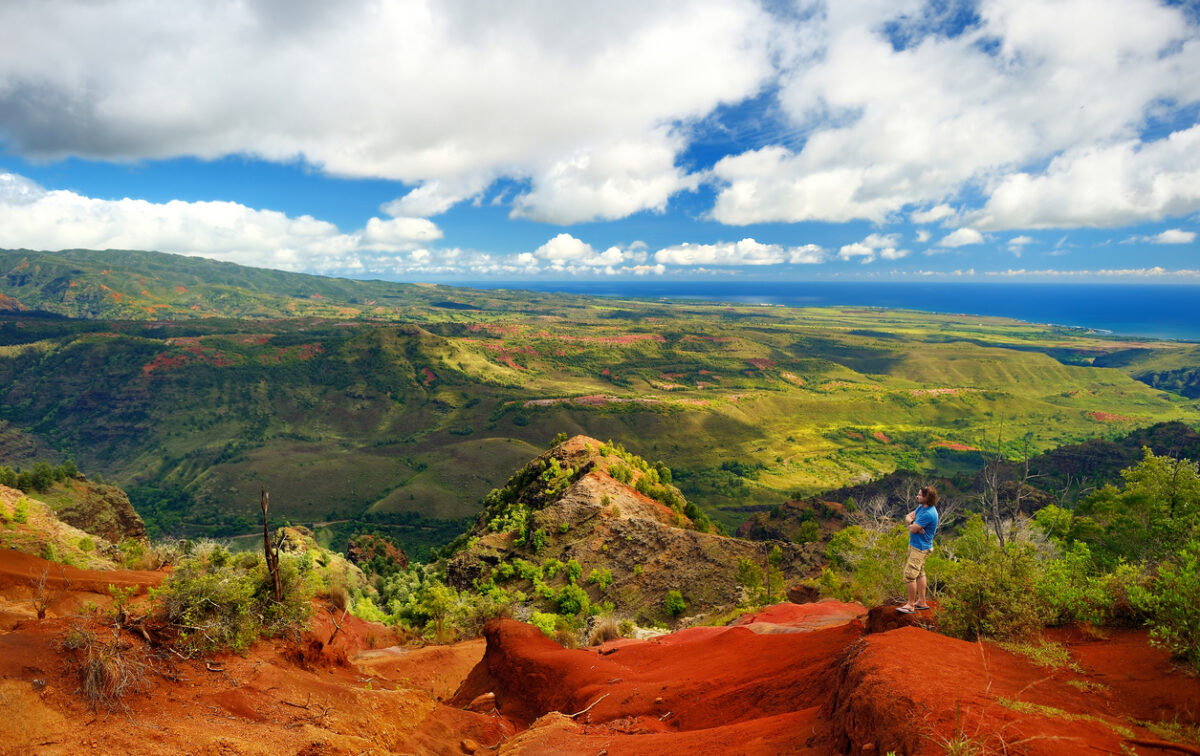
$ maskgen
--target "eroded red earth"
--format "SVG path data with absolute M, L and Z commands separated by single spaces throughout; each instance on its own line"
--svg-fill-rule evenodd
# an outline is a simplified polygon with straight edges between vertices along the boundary
M 312 628 L 301 640 L 262 642 L 244 656 L 222 655 L 210 660 L 158 659 L 142 690 L 125 698 L 127 712 L 91 711 L 76 692 L 78 681 L 58 646 L 85 594 L 104 611 L 107 583 L 135 586 L 139 592 L 161 580 L 161 573 L 63 571 L 58 576 L 69 595 L 41 621 L 29 609 L 30 577 L 48 563 L 0 551 L 0 702 L 0 754 L 308 754 L 429 753 L 582 754 L 943 754 L 951 743 L 970 741 L 987 754 L 1200 753 L 1195 745 L 1169 744 L 1144 724 L 1153 720 L 1195 726 L 1200 720 L 1200 681 L 1149 645 L 1143 630 L 1112 631 L 1105 639 L 1070 629 L 1053 631 L 1051 638 L 1066 645 L 1079 670 L 1041 668 L 992 644 L 963 642 L 932 632 L 930 612 L 906 617 L 889 607 L 866 608 L 834 601 L 770 606 L 724 627 L 697 627 L 645 640 L 622 639 L 585 649 L 565 649 L 529 625 L 507 619 L 491 622 L 480 640 L 420 648 L 398 646 L 389 629 L 346 616 L 332 644 L 333 614 L 318 606 Z M 130 649 L 144 649 L 142 638 L 125 632 Z

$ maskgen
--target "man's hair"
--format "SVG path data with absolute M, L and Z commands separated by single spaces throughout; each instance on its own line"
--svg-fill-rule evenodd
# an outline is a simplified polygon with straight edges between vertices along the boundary
M 925 501 L 924 505 L 928 507 L 935 507 L 938 501 L 938 494 L 935 488 L 930 485 L 928 485 L 921 488 L 919 492 L 925 497 Z

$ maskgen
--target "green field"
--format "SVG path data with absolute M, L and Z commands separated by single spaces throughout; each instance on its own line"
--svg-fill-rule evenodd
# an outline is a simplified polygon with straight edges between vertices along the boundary
M 1148 363 L 1183 370 L 1200 365 L 1195 346 L 1121 339 L 1000 319 L 849 308 L 798 309 L 685 302 L 668 303 L 334 280 L 264 271 L 243 274 L 253 287 L 236 287 L 237 277 L 215 262 L 224 277 L 206 283 L 207 262 L 147 254 L 153 266 L 121 270 L 26 257 L 24 271 L 51 271 L 14 286 L 15 253 L 0 253 L 1 292 L 35 310 L 82 316 L 69 319 L 17 313 L 0 319 L 0 451 L 13 467 L 51 451 L 130 490 L 132 499 L 158 533 L 231 534 L 252 529 L 261 485 L 272 492 L 273 510 L 295 522 L 414 516 L 453 520 L 474 514 L 480 498 L 562 432 L 620 441 L 635 454 L 670 465 L 684 494 L 729 527 L 753 509 L 901 469 L 972 469 L 1000 438 L 1011 455 L 1095 437 L 1111 437 L 1167 419 L 1200 424 L 1199 402 L 1149 378 Z M 97 315 L 62 298 L 98 280 L 142 286 Z M 166 305 L 146 311 L 143 303 L 156 296 Z M 210 311 L 195 311 L 197 291 Z

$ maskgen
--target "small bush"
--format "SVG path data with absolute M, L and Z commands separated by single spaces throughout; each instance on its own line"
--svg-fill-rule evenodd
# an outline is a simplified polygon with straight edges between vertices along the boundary
M 613 617 L 609 616 L 599 618 L 592 628 L 588 638 L 588 646 L 596 646 L 623 637 L 620 625 Z
M 671 590 L 666 595 L 664 602 L 664 607 L 668 613 L 676 617 L 683 613 L 686 609 L 687 605 L 679 590 Z
M 982 556 L 980 561 L 962 561 L 958 567 L 954 579 L 941 596 L 942 607 L 939 619 L 941 627 L 948 634 L 970 640 L 981 636 L 1005 638 L 1026 635 L 1044 626 L 1049 609 L 1039 600 L 1036 589 L 1037 577 L 1040 566 L 1031 547 L 1026 544 L 1010 543 L 1002 550 L 996 546 Z
M 28 522 L 29 510 L 29 500 L 23 496 L 16 501 L 12 518 L 15 523 L 24 524 Z
M 602 570 L 593 569 L 589 575 L 588 582 L 594 584 L 601 590 L 605 590 L 612 585 L 614 578 L 610 569 L 606 568 Z
M 586 592 L 574 583 L 564 586 L 557 596 L 556 600 L 560 613 L 567 615 L 573 615 L 586 614 L 590 606 L 590 601 Z
M 308 592 L 298 568 L 298 559 L 286 554 L 280 557 L 281 580 L 284 586 L 284 601 L 276 603 L 273 599 L 272 580 L 260 555 L 244 554 L 235 557 L 221 546 L 204 545 L 182 560 L 161 587 L 153 592 L 163 618 L 179 630 L 181 645 L 195 653 L 209 653 L 221 650 L 244 651 L 261 636 L 271 637 L 298 631 L 307 619 L 310 608 Z
M 1147 586 L 1134 585 L 1130 590 L 1130 596 L 1135 605 L 1147 612 L 1151 626 L 1151 642 L 1185 660 L 1200 672 L 1200 612 L 1196 611 L 1200 603 L 1200 539 L 1193 538 L 1175 559 L 1160 565 L 1157 577 Z
M 582 574 L 582 567 L 576 559 L 572 558 L 567 562 L 565 568 L 567 580 L 572 584 L 577 583 Z
M 123 710 L 127 708 L 122 699 L 128 694 L 145 689 L 147 672 L 152 669 L 145 657 L 120 637 L 120 630 L 112 629 L 110 638 L 106 628 L 100 636 L 84 623 L 75 623 L 60 640 L 60 647 L 68 659 L 67 665 L 76 675 L 79 681 L 79 691 L 94 711 L 102 707 L 111 710 Z
M 534 612 L 530 618 L 530 622 L 547 636 L 553 638 L 557 623 L 558 615 L 554 613 Z

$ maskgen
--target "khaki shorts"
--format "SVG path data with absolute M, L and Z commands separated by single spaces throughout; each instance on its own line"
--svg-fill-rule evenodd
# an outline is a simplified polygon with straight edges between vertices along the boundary
M 907 559 L 903 574 L 905 582 L 912 582 L 925 575 L 925 571 L 924 566 L 926 559 L 931 551 L 921 551 L 909 545 Z

